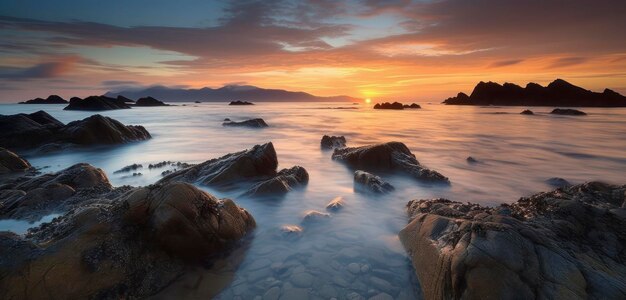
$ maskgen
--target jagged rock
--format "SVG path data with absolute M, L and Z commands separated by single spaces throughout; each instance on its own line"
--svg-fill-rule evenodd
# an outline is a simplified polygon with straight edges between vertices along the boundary
M 51 95 L 46 98 L 46 99 L 41 98 L 37 98 L 33 99 L 18 103 L 20 104 L 66 104 L 69 102 L 68 101 L 57 95 Z
M 0 195 L 12 195 L 12 197 L 0 197 L 0 218 L 13 218 L 35 220 L 52 212 L 65 211 L 80 204 L 90 195 L 103 195 L 113 189 L 106 175 L 102 170 L 85 163 L 74 165 L 56 173 L 45 174 L 34 177 L 22 177 L 0 188 Z
M 363 192 L 383 193 L 387 193 L 396 189 L 390 184 L 381 179 L 380 177 L 364 171 L 357 170 L 354 174 L 354 184 L 355 190 Z
M 113 98 L 105 96 L 90 96 L 84 99 L 81 99 L 77 97 L 71 98 L 69 104 L 63 110 L 74 110 L 95 111 L 99 111 L 121 109 L 129 109 L 130 107 L 123 99 Z
M 326 209 L 326 210 L 334 212 L 341 210 L 345 205 L 345 201 L 344 201 L 343 197 L 336 197 L 327 204 Z
M 280 236 L 281 238 L 290 239 L 296 239 L 301 237 L 303 233 L 303 228 L 297 225 L 284 225 L 280 227 Z
M 346 146 L 346 140 L 344 136 L 332 136 L 324 135 L 321 140 L 321 148 L 323 149 L 327 149 L 342 148 Z
M 317 224 L 322 221 L 325 220 L 329 219 L 331 217 L 330 214 L 312 210 L 309 211 L 305 212 L 302 222 L 303 225 L 310 225 Z
M 555 106 L 578 107 L 582 106 L 595 107 L 622 107 L 626 106 L 626 97 L 609 89 L 605 89 L 602 93 L 593 92 L 571 84 L 561 79 L 557 79 L 545 87 L 535 83 L 528 83 L 525 88 L 511 83 L 506 83 L 502 85 L 492 82 L 481 82 L 477 84 L 470 96 L 460 92 L 456 97 L 447 98 L 443 103 L 450 105 L 496 105 L 505 106 L 509 105 L 514 106 Z
M 400 171 L 420 180 L 436 182 L 449 182 L 448 178 L 433 170 L 428 169 L 422 166 L 404 143 L 396 142 L 389 142 L 387 143 L 367 146 L 335 149 L 332 156 L 334 160 L 342 161 L 354 169 L 360 169 L 368 171 Z
M 148 139 L 151 137 L 144 127 L 140 126 L 125 125 L 113 119 L 99 115 L 94 115 L 83 120 L 71 122 L 65 125 L 42 110 L 32 114 L 0 115 L 0 145 L 13 149 L 30 149 L 48 144 L 56 145 L 48 149 L 64 149 L 68 144 L 79 145 L 117 144 Z
M 143 298 L 157 293 L 185 273 L 191 263 L 201 262 L 206 263 L 225 254 L 255 228 L 255 222 L 251 215 L 228 199 L 220 200 L 186 183 L 169 183 L 134 189 L 112 202 L 98 202 L 75 209 L 60 217 L 31 231 L 24 237 L 6 233 L 0 235 L 0 299 L 41 299 L 56 297 L 63 299 L 96 298 L 100 299 Z
M 138 169 L 143 168 L 143 165 L 134 163 L 136 164 L 129 165 L 122 168 L 118 170 L 113 172 L 115 174 L 119 173 L 123 173 L 133 171 Z
M 276 176 L 270 179 L 261 182 L 255 185 L 248 190 L 244 195 L 251 196 L 258 196 L 276 194 L 284 194 L 292 190 L 296 187 L 308 184 L 309 177 L 308 172 L 303 167 L 295 166 L 289 169 L 284 169 L 278 172 Z
M 253 105 L 255 104 L 250 102 L 244 101 L 232 101 L 228 104 L 231 105 Z
M 135 106 L 169 106 L 169 105 L 152 97 L 142 97 L 144 98 L 140 98 L 135 102 Z
M 219 158 L 206 161 L 197 165 L 171 173 L 158 182 L 181 181 L 217 187 L 224 187 L 236 185 L 251 185 L 246 193 L 250 196 L 254 196 L 275 193 L 285 193 L 297 186 L 304 185 L 308 182 L 308 174 L 304 168 L 297 166 L 277 172 L 278 159 L 272 142 L 261 145 L 256 145 L 251 149 L 229 154 Z
M 4 148 L 0 147 L 0 174 L 3 174 L 17 172 L 23 172 L 29 170 L 31 167 L 30 163 L 16 154 Z
M 530 110 L 529 111 L 528 109 L 523 111 L 519 114 L 526 115 L 534 115 L 534 112 Z
M 400 110 L 404 109 L 404 107 L 402 103 L 396 102 L 391 103 L 387 102 L 383 102 L 385 103 L 377 103 L 374 105 L 374 109 L 393 109 Z
M 584 112 L 579 110 L 573 109 L 566 109 L 556 108 L 551 111 L 550 114 L 566 115 L 579 116 L 588 115 Z
M 407 206 L 411 222 L 398 234 L 413 263 L 426 299 L 498 299 L 514 297 L 522 299 L 622 299 L 626 296 L 626 229 L 625 187 L 593 182 L 537 194 L 528 198 L 523 198 L 512 204 L 489 208 L 475 204 L 455 202 L 443 199 L 409 201 Z
M 222 123 L 223 126 L 240 127 L 246 127 L 259 128 L 268 127 L 268 125 L 263 119 L 259 118 L 254 118 L 256 119 L 251 119 L 239 122 L 233 121 L 226 121 Z

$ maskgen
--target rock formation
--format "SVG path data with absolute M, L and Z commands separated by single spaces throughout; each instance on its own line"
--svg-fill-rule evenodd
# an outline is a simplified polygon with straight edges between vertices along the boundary
M 346 140 L 344 136 L 332 136 L 324 135 L 321 140 L 321 148 L 324 149 L 329 149 L 342 148 L 346 146 Z
M 134 106 L 169 106 L 169 105 L 152 97 L 142 97 L 144 98 L 140 98 L 135 102 Z
M 358 170 L 354 174 L 354 187 L 356 191 L 363 192 L 370 192 L 378 194 L 388 193 L 396 189 L 390 184 L 381 179 L 380 177 L 364 171 Z
M 581 116 L 588 115 L 584 112 L 579 110 L 573 109 L 566 109 L 556 108 L 551 111 L 550 114 L 565 115 L 577 116 Z
M 259 118 L 254 118 L 256 119 L 251 119 L 239 122 L 231 121 L 226 121 L 222 123 L 223 126 L 240 127 L 244 127 L 259 128 L 268 127 L 268 125 L 263 119 Z
M 228 104 L 231 105 L 254 105 L 254 103 L 245 101 L 241 101 L 237 100 L 238 101 L 232 101 Z
M 449 183 L 448 178 L 433 170 L 428 169 L 421 165 L 415 157 L 403 143 L 397 142 L 389 142 L 387 143 L 367 146 L 337 149 L 333 150 L 332 159 L 344 162 L 351 168 L 369 171 L 398 171 L 420 180 L 427 181 Z
M 4 174 L 16 172 L 23 172 L 29 170 L 31 167 L 30 163 L 22 158 L 16 154 L 6 149 L 0 147 L 0 174 Z
M 124 101 L 128 98 L 113 98 L 105 96 L 90 96 L 84 99 L 81 99 L 77 97 L 71 98 L 68 106 L 63 109 L 66 110 L 74 110 L 95 111 L 99 111 L 121 109 L 128 109 L 131 107 Z
M 66 104 L 69 102 L 68 101 L 57 95 L 50 95 L 45 99 L 41 98 L 37 98 L 18 103 L 20 104 Z
M 443 199 L 411 201 L 407 204 L 410 222 L 398 235 L 412 260 L 426 299 L 501 299 L 505 298 L 536 299 L 624 299 L 626 295 L 626 207 L 625 198 L 626 186 L 616 186 L 593 182 L 559 189 L 521 199 L 510 205 L 504 204 L 491 208 L 475 204 L 455 202 Z

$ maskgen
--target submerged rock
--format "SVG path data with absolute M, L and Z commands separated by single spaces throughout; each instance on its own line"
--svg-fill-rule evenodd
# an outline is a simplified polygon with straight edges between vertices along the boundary
M 167 104 L 152 97 L 142 97 L 144 98 L 140 98 L 135 102 L 135 106 L 148 106 L 146 107 L 153 106 L 169 106 L 169 104 Z
M 113 98 L 105 96 L 89 96 L 88 98 L 82 99 L 75 97 L 70 100 L 69 105 L 64 108 L 64 110 L 76 110 L 95 111 L 99 111 L 121 109 L 128 109 L 131 107 L 122 99 Z
M 566 109 L 556 108 L 551 111 L 550 114 L 567 115 L 577 116 L 588 115 L 584 112 L 579 110 L 573 109 Z
M 189 265 L 199 262 L 208 262 L 226 253 L 255 227 L 255 222 L 251 215 L 228 199 L 220 200 L 186 183 L 170 183 L 134 189 L 114 201 L 98 201 L 81 206 L 54 220 L 31 231 L 24 237 L 6 233 L 0 234 L 0 273 L 4 275 L 0 280 L 0 299 L 41 299 L 53 296 L 63 299 L 90 298 L 108 299 L 129 298 L 142 298 L 155 294 L 184 274 Z
M 530 110 L 529 111 L 528 109 L 523 111 L 519 114 L 526 115 L 534 115 L 534 112 Z
M 83 120 L 71 122 L 65 125 L 44 111 L 39 111 L 31 114 L 0 115 L 0 145 L 9 148 L 26 150 L 50 144 L 55 146 L 43 147 L 50 150 L 67 148 L 68 144 L 75 145 L 85 145 L 118 144 L 152 138 L 145 128 L 141 126 L 124 125 L 116 120 L 98 115 L 94 115 Z
M 354 174 L 354 184 L 355 190 L 363 192 L 383 193 L 387 193 L 396 189 L 390 184 L 381 179 L 380 177 L 364 171 L 357 170 Z
M 158 182 L 182 181 L 217 187 L 224 187 L 236 185 L 251 185 L 246 194 L 252 196 L 286 193 L 296 187 L 307 184 L 309 177 L 306 170 L 299 166 L 277 171 L 278 162 L 276 153 L 272 142 L 261 145 L 256 145 L 251 149 L 229 154 L 219 158 L 209 160 L 197 165 L 174 172 L 163 178 Z
M 425 297 L 429 299 L 500 299 L 514 296 L 523 299 L 623 299 L 626 295 L 626 251 L 626 208 L 625 198 L 626 186 L 616 186 L 592 182 L 523 198 L 512 204 L 490 208 L 474 204 L 455 202 L 443 199 L 409 201 L 407 206 L 411 222 L 399 233 L 401 241 L 411 257 Z
M 370 171 L 398 171 L 403 172 L 417 179 L 427 181 L 449 183 L 448 178 L 433 170 L 428 169 L 422 166 L 404 143 L 396 142 L 388 142 L 388 143 L 366 146 L 339 149 L 335 149 L 332 155 L 333 160 L 342 161 L 352 168 Z
M 20 104 L 66 104 L 69 102 L 68 101 L 57 95 L 50 95 L 45 99 L 41 98 L 37 98 L 18 103 Z
M 332 136 L 324 135 L 321 140 L 321 148 L 324 149 L 329 149 L 342 148 L 346 146 L 346 140 L 344 136 Z
M 226 121 L 222 123 L 223 126 L 240 127 L 245 127 L 258 128 L 269 127 L 268 125 L 263 119 L 259 118 L 254 118 L 256 119 L 251 119 L 239 122 L 233 121 Z
M 232 101 L 228 104 L 231 105 L 254 105 L 254 103 L 245 101 L 241 101 L 237 100 L 239 101 Z
M 0 147 L 0 174 L 3 174 L 17 172 L 23 172 L 29 170 L 31 167 L 30 163 L 16 154 L 4 148 Z

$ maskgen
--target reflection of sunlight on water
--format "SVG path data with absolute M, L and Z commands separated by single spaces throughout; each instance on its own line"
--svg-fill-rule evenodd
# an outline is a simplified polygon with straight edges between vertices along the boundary
M 252 199 L 240 197 L 241 190 L 223 191 L 202 187 L 219 197 L 230 197 L 253 214 L 258 224 L 251 245 L 228 287 L 221 295 L 225 300 L 237 296 L 248 299 L 278 287 L 282 295 L 298 295 L 299 289 L 310 289 L 318 296 L 337 294 L 338 299 L 353 291 L 370 298 L 371 289 L 385 292 L 395 297 L 413 296 L 415 283 L 410 265 L 395 235 L 406 223 L 404 206 L 409 199 L 439 197 L 490 204 L 514 201 L 521 196 L 551 189 L 543 181 L 551 177 L 562 177 L 574 183 L 597 179 L 622 184 L 626 168 L 623 152 L 626 147 L 626 109 L 583 109 L 590 114 L 584 118 L 547 115 L 551 108 L 532 108 L 536 116 L 518 115 L 522 108 L 425 105 L 419 110 L 394 111 L 374 110 L 363 105 L 356 109 L 322 109 L 346 104 L 309 103 L 303 104 L 261 103 L 253 106 L 233 107 L 223 103 L 205 104 L 191 106 L 137 108 L 102 113 L 126 124 L 141 124 L 154 136 L 152 140 L 112 148 L 84 150 L 28 158 L 33 165 L 54 171 L 78 162 L 88 162 L 106 171 L 114 185 L 147 185 L 161 178 L 162 169 L 148 170 L 147 164 L 166 160 L 196 163 L 270 141 L 274 142 L 281 168 L 300 165 L 306 168 L 311 176 L 308 186 L 279 199 Z M 450 187 L 421 184 L 401 176 L 385 175 L 385 179 L 395 185 L 397 191 L 386 196 L 370 197 L 353 193 L 352 170 L 330 159 L 331 152 L 320 150 L 319 142 L 322 134 L 345 135 L 350 147 L 394 140 L 404 142 L 423 164 L 449 177 L 452 183 Z M 277 229 L 283 224 L 301 224 L 302 212 L 312 209 L 324 212 L 327 202 L 341 195 L 347 205 L 322 224 L 305 228 L 300 239 L 281 239 Z M 54 116 L 65 122 L 86 117 L 88 112 L 62 111 L 62 106 L 3 105 L 0 109 L 5 114 L 45 109 Z M 225 117 L 237 120 L 256 117 L 263 117 L 271 127 L 265 129 L 225 128 L 220 125 Z M 134 163 L 143 163 L 142 176 L 123 178 L 126 174 L 112 174 L 116 170 Z M 191 297 L 207 297 L 201 279 Z M 465 159 L 470 155 L 480 162 L 469 165 Z M 366 271 L 351 273 L 356 263 Z

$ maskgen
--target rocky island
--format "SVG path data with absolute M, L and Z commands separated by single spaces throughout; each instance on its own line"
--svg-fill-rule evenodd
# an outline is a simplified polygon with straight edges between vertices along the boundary
M 120 109 L 127 109 L 131 108 L 128 104 L 127 100 L 131 100 L 124 97 L 118 96 L 117 98 L 113 98 L 105 96 L 91 96 L 83 99 L 76 97 L 70 99 L 69 105 L 63 109 L 66 110 L 73 110 L 96 111 L 100 111 Z
M 590 91 L 574 85 L 561 79 L 557 79 L 545 87 L 535 83 L 528 83 L 525 88 L 511 83 L 506 83 L 502 85 L 494 82 L 482 82 L 478 83 L 470 95 L 464 93 L 460 93 L 455 97 L 448 98 L 442 102 L 448 105 L 479 105 L 483 106 L 488 105 L 511 106 L 554 106 L 577 107 L 626 107 L 626 97 L 610 89 L 606 89 L 601 93 Z
M 68 101 L 57 95 L 50 95 L 45 99 L 41 98 L 37 98 L 29 100 L 23 102 L 19 102 L 19 104 L 66 104 L 69 102 Z

